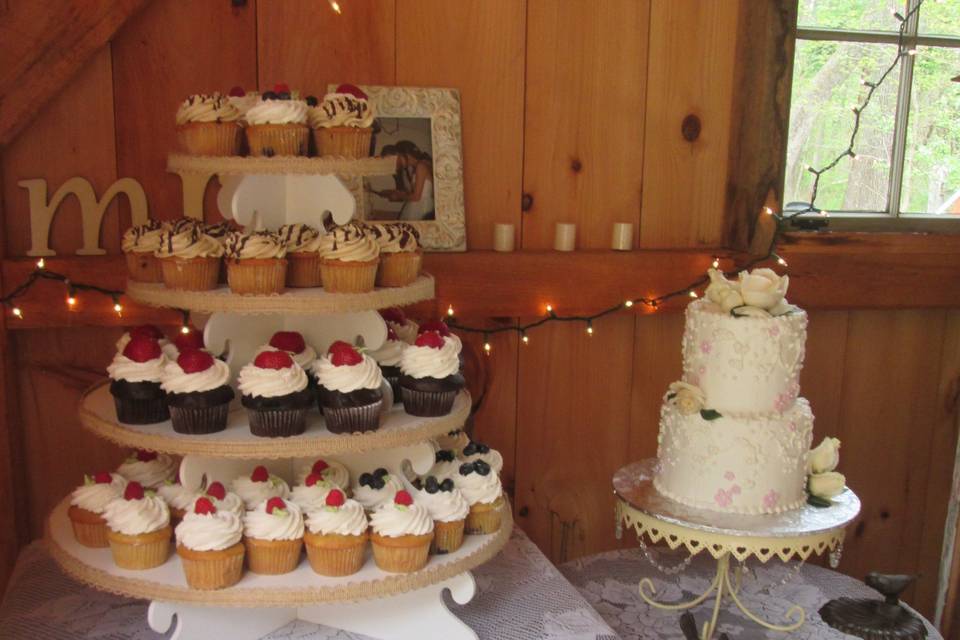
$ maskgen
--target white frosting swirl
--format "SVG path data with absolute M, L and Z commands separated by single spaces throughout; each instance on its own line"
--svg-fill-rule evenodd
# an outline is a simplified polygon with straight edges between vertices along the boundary
M 158 221 L 154 220 L 150 220 L 147 224 L 131 227 L 123 235 L 121 248 L 123 252 L 127 253 L 131 252 L 136 253 L 152 253 L 158 250 L 164 229 L 164 225 Z
M 267 502 L 266 500 L 259 504 L 252 510 L 247 512 L 244 519 L 244 535 L 249 538 L 264 540 L 296 540 L 302 538 L 304 533 L 304 518 L 300 507 L 295 502 L 285 501 L 287 507 L 281 511 L 276 509 L 271 513 L 266 512 Z
M 419 233 L 412 225 L 405 223 L 392 223 L 384 224 L 369 224 L 370 231 L 380 246 L 380 253 L 416 252 L 419 248 Z
M 126 478 L 113 472 L 110 483 L 97 483 L 89 479 L 82 485 L 76 488 L 71 495 L 71 505 L 81 508 L 96 514 L 101 514 L 110 502 L 122 496 L 127 484 Z
M 165 365 L 161 382 L 161 388 L 168 393 L 186 393 L 207 391 L 227 385 L 230 378 L 230 369 L 226 362 L 215 358 L 211 367 L 205 370 L 193 373 L 186 373 L 176 361 L 169 362 Z
M 240 542 L 243 532 L 243 522 L 241 517 L 230 511 L 219 510 L 211 514 L 198 514 L 192 511 L 187 513 L 180 524 L 176 528 L 175 533 L 178 544 L 195 551 L 212 551 L 226 549 Z
M 132 456 L 118 467 L 117 472 L 128 480 L 138 482 L 145 488 L 153 489 L 176 477 L 179 465 L 173 458 L 166 454 L 160 453 L 155 459 L 147 461 L 141 461 Z
M 382 382 L 382 374 L 379 366 L 375 360 L 366 354 L 361 354 L 362 361 L 354 365 L 335 366 L 328 355 L 321 356 L 313 365 L 313 370 L 320 385 L 332 391 L 347 393 L 361 389 L 379 389 Z
M 382 366 L 399 366 L 402 353 L 406 343 L 402 339 L 392 340 L 388 338 L 384 342 L 379 349 L 368 352 L 370 356 L 378 362 Z
M 160 383 L 165 365 L 167 361 L 166 356 L 162 354 L 156 358 L 142 362 L 137 362 L 125 356 L 120 352 L 115 355 L 113 360 L 107 369 L 108 376 L 114 380 L 123 380 L 129 382 L 149 382 Z
M 280 497 L 286 499 L 290 492 L 289 487 L 285 481 L 278 476 L 271 474 L 269 480 L 262 482 L 255 482 L 248 476 L 240 476 L 233 481 L 231 487 L 244 503 L 247 510 L 252 510 L 260 503 L 272 497 Z
M 200 496 L 197 492 L 187 488 L 178 482 L 168 481 L 156 488 L 156 490 L 159 496 L 164 499 L 171 508 L 178 509 L 184 511 L 191 509 L 195 501 Z
M 192 122 L 212 123 L 227 122 L 236 122 L 241 114 L 232 101 L 218 93 L 211 94 L 195 94 L 188 97 L 179 107 L 176 116 L 177 126 Z
M 336 507 L 324 506 L 320 509 L 309 512 L 306 523 L 307 528 L 314 534 L 325 535 L 332 534 L 354 536 L 362 535 L 368 529 L 368 520 L 362 505 L 353 499 L 346 499 L 343 505 Z
M 439 379 L 455 374 L 459 371 L 459 352 L 454 341 L 445 339 L 442 347 L 438 349 L 431 347 L 422 347 L 415 345 L 410 345 L 405 348 L 401 358 L 400 367 L 403 374 L 416 378 L 430 377 Z
M 260 101 L 260 95 L 257 91 L 246 92 L 245 96 L 229 96 L 228 99 L 232 105 L 236 108 L 240 115 L 241 120 L 245 121 L 245 115 L 249 109 Z
M 307 376 L 303 369 L 295 363 L 290 367 L 279 369 L 270 369 L 260 368 L 251 363 L 242 368 L 238 377 L 238 387 L 243 395 L 254 397 L 280 397 L 301 391 L 307 387 Z
M 282 242 L 286 247 L 288 252 L 309 253 L 314 253 L 319 252 L 322 242 L 322 237 L 326 235 L 320 233 L 317 229 L 301 223 L 287 224 L 280 227 L 277 234 Z
M 382 505 L 374 511 L 370 519 L 371 526 L 376 534 L 387 537 L 397 537 L 407 535 L 423 535 L 432 532 L 434 528 L 433 519 L 425 506 L 416 502 L 408 506 L 397 505 L 391 501 Z
M 228 235 L 224 244 L 225 256 L 230 259 L 236 260 L 253 259 L 276 259 L 283 258 L 286 254 L 287 248 L 277 235 L 268 231 L 257 231 L 249 234 L 234 232 Z
M 308 116 L 311 128 L 347 127 L 364 128 L 371 127 L 374 119 L 374 114 L 367 100 L 347 93 L 330 93 L 315 107 L 309 109 Z
M 204 497 L 211 501 L 218 511 L 228 511 L 242 517 L 247 510 L 243 501 L 237 494 L 226 490 L 223 501 L 206 494 L 196 497 Z M 192 503 L 188 510 L 192 510 Z
M 337 260 L 348 262 L 367 262 L 377 259 L 379 255 L 379 245 L 360 223 L 349 223 L 335 228 L 330 232 L 328 242 L 330 246 L 324 245 L 322 256 L 326 259 Z
M 290 355 L 294 362 L 305 370 L 309 369 L 317 357 L 316 351 L 309 345 L 305 345 L 304 351 L 297 353 L 290 351 L 285 351 Z M 254 360 L 257 355 L 266 351 L 281 351 L 269 344 L 260 346 L 254 356 Z
M 374 489 L 365 485 L 355 484 L 353 488 L 353 498 L 369 511 L 374 510 L 386 501 L 392 501 L 396 492 L 404 488 L 402 482 L 396 478 L 391 473 L 383 477 L 385 484 L 383 489 Z
M 106 507 L 103 514 L 109 528 L 116 532 L 127 535 L 137 535 L 157 531 L 169 525 L 170 517 L 168 505 L 163 499 L 153 495 L 145 495 L 142 499 L 134 500 L 127 500 L 121 497 L 110 502 Z
M 432 494 L 425 491 L 418 492 L 416 500 L 425 507 L 433 520 L 439 522 L 455 522 L 466 518 L 469 512 L 469 505 L 461 491 L 455 488 L 451 491 L 438 491 Z
M 334 489 L 341 489 L 334 483 L 327 480 L 322 480 L 309 487 L 303 484 L 293 487 L 290 499 L 302 508 L 304 512 L 309 514 L 326 506 L 326 498 L 328 493 Z
M 456 486 L 471 505 L 478 504 L 492 504 L 502 496 L 502 487 L 498 475 L 492 471 L 485 476 L 474 472 L 465 476 L 458 474 L 453 478 Z
M 401 340 L 407 344 L 414 344 L 417 337 L 419 327 L 417 323 L 410 319 L 407 319 L 405 323 L 401 324 L 396 322 L 387 321 L 388 326 L 392 328 L 400 340 Z
M 251 125 L 280 124 L 306 124 L 308 107 L 305 101 L 289 99 L 285 100 L 265 100 L 261 99 L 246 111 L 245 118 L 246 122 Z
M 345 489 L 349 487 L 350 481 L 350 477 L 349 472 L 345 466 L 335 460 L 324 458 L 324 462 L 329 466 L 323 470 L 322 475 L 324 480 L 332 482 L 337 486 Z M 304 484 L 306 479 L 311 473 L 316 460 L 306 459 L 296 464 L 295 478 L 298 484 Z
M 192 225 L 182 225 L 182 230 L 171 229 L 164 232 L 160 241 L 160 245 L 155 254 L 159 258 L 175 257 L 183 259 L 191 259 L 201 257 L 223 257 L 224 250 L 223 245 L 215 238 L 205 233 L 197 224 Z

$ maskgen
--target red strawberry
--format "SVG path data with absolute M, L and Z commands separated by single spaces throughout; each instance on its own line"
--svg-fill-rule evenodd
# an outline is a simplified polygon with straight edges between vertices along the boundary
M 271 369 L 278 370 L 292 367 L 295 363 L 287 352 L 283 351 L 265 351 L 256 356 L 254 363 L 256 367 L 264 369 Z
M 158 455 L 155 451 L 151 451 L 142 449 L 137 449 L 135 452 L 136 459 L 140 462 L 150 462 L 157 459 Z
M 418 331 L 421 334 L 430 331 L 434 331 L 438 333 L 442 336 L 449 337 L 451 333 L 446 323 L 441 320 L 435 320 L 426 322 L 419 326 Z
M 141 338 L 149 338 L 155 340 L 159 340 L 165 338 L 165 336 L 161 330 L 154 325 L 148 324 L 133 327 L 128 330 L 131 339 L 136 337 Z
M 329 468 L 329 464 L 323 459 L 318 459 L 312 466 L 311 470 L 313 474 L 318 474 L 322 475 L 325 470 Z
M 195 501 L 194 511 L 196 514 L 203 515 L 216 514 L 217 510 L 213 503 L 208 499 L 204 497 L 200 497 Z
M 267 501 L 266 505 L 265 510 L 267 514 L 272 514 L 276 509 L 280 509 L 284 510 L 288 507 L 281 497 L 272 497 Z
M 251 474 L 250 479 L 254 482 L 265 482 L 269 481 L 270 476 L 268 471 L 265 466 L 260 465 L 255 468 Z
M 219 482 L 213 482 L 207 487 L 206 491 L 206 495 L 210 496 L 218 500 L 224 500 L 226 496 L 226 490 L 223 484 Z
M 367 99 L 367 95 L 358 87 L 354 85 L 350 84 L 341 84 L 336 88 L 336 93 L 343 93 L 352 95 L 360 99 Z
M 290 89 L 288 83 L 276 83 L 273 88 L 273 91 L 278 94 L 283 93 L 290 93 Z
M 204 371 L 214 366 L 214 360 L 212 356 L 205 351 L 198 349 L 189 349 L 181 352 L 177 359 L 177 363 L 185 373 L 190 374 Z
M 338 507 L 342 506 L 345 502 L 345 495 L 341 490 L 337 489 L 333 489 L 327 494 L 326 499 L 326 505 L 333 507 Z
M 305 479 L 304 483 L 307 487 L 311 487 L 322 481 L 323 479 L 321 475 L 316 473 L 310 473 Z
M 139 500 L 144 498 L 144 491 L 142 486 L 139 482 L 131 481 L 126 487 L 124 493 L 124 499 L 129 501 L 132 500 Z
M 387 329 L 387 340 L 390 341 L 395 341 L 399 340 L 399 339 L 396 333 L 392 327 L 388 326 Z
M 158 358 L 163 353 L 157 340 L 150 338 L 132 337 L 122 352 L 124 356 L 135 362 L 141 363 Z
M 347 343 L 341 341 L 337 341 L 330 346 L 329 351 L 331 361 L 334 366 L 352 366 L 362 362 L 363 358 L 355 348 Z
M 404 313 L 400 308 L 394 307 L 380 310 L 380 314 L 383 319 L 387 321 L 402 325 L 406 323 L 406 317 Z
M 95 483 L 102 484 L 110 484 L 112 481 L 112 477 L 110 473 L 105 471 L 101 471 L 93 475 L 93 479 Z
M 277 349 L 297 354 L 301 353 L 307 348 L 303 336 L 299 332 L 291 331 L 281 331 L 275 333 L 269 341 L 269 345 Z
M 437 349 L 441 349 L 444 344 L 444 338 L 438 333 L 434 331 L 428 331 L 428 332 L 420 334 L 415 341 L 415 345 L 421 347 L 429 347 Z
M 408 492 L 404 490 L 400 490 L 395 494 L 395 498 L 394 500 L 395 504 L 403 506 L 409 506 L 413 504 L 413 500 L 411 496 Z
M 242 86 L 237 85 L 231 88 L 228 95 L 232 97 L 245 97 L 246 93 Z
M 179 333 L 175 338 L 174 343 L 179 351 L 183 351 L 189 349 L 204 349 L 205 347 L 203 339 L 203 335 L 201 331 L 192 328 L 188 334 Z

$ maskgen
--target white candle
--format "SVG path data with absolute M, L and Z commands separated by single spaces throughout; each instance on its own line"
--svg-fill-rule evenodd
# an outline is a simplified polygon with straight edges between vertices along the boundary
M 558 251 L 574 251 L 576 242 L 576 224 L 572 223 L 556 223 L 554 248 Z
M 612 250 L 629 251 L 633 249 L 633 223 L 628 223 L 618 222 L 613 225 L 611 244 Z
M 493 249 L 499 252 L 510 252 L 514 251 L 515 245 L 515 233 L 513 224 L 501 223 L 496 223 L 494 226 Z

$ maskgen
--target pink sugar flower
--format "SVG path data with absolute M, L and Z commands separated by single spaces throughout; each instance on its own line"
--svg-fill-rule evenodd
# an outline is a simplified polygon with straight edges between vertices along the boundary
M 763 504 L 765 508 L 769 509 L 773 509 L 778 505 L 780 497 L 779 493 L 772 489 L 763 497 Z
M 714 497 L 715 501 L 720 507 L 725 508 L 729 506 L 732 502 L 732 498 L 730 494 L 722 489 L 718 489 L 718 490 Z

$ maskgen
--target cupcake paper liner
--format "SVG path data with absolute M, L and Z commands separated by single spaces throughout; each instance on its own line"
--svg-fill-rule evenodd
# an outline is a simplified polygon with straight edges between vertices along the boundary
M 325 128 L 321 127 L 313 130 L 313 138 L 318 156 L 337 156 L 349 158 L 364 158 L 370 156 L 370 145 L 372 134 L 372 127 L 333 127 Z
M 149 282 L 154 283 L 163 281 L 162 267 L 160 261 L 151 253 L 125 252 L 125 259 L 129 278 L 134 281 L 141 282 Z
M 135 570 L 144 570 L 160 566 L 166 562 L 170 553 L 171 527 L 168 525 L 162 529 L 149 533 L 134 535 L 128 535 L 109 530 L 107 534 L 114 562 L 119 568 Z
M 248 409 L 249 426 L 252 434 L 261 437 L 287 437 L 302 434 L 305 430 L 305 408 L 294 409 L 264 409 L 258 410 Z
M 430 549 L 431 554 L 441 555 L 457 551 L 461 546 L 463 542 L 465 529 L 465 519 L 449 522 L 435 521 L 434 537 Z
M 321 264 L 322 260 L 318 252 L 294 252 L 286 254 L 289 261 L 286 277 L 286 283 L 288 287 L 299 288 L 321 287 L 322 283 Z
M 373 431 L 379 428 L 380 413 L 382 406 L 382 400 L 369 405 L 354 407 L 336 407 L 323 406 L 322 409 L 327 428 L 331 433 L 338 434 Z
M 422 261 L 422 255 L 421 251 L 411 252 L 389 253 L 381 254 L 376 281 L 377 286 L 386 287 L 401 287 L 409 285 L 416 280 L 419 275 Z
M 395 537 L 382 536 L 375 533 L 370 534 L 374 558 L 377 566 L 384 571 L 396 573 L 410 573 L 421 569 L 427 564 L 431 542 L 434 536 L 433 532 L 422 535 L 407 535 Z
M 189 259 L 183 259 L 176 257 L 159 258 L 162 269 L 164 283 L 167 288 L 192 291 L 203 291 L 217 288 L 220 267 L 220 259 L 212 257 L 201 257 Z
M 304 537 L 308 560 L 314 572 L 320 575 L 332 577 L 338 577 L 350 575 L 357 572 L 363 567 L 366 557 L 366 544 L 368 537 L 366 533 L 358 536 L 331 534 L 326 535 L 316 534 L 306 531 Z
M 190 408 L 170 406 L 169 410 L 174 432 L 195 435 L 214 433 L 225 430 L 229 411 L 229 403 L 202 408 Z
M 502 508 L 504 501 L 502 497 L 492 503 L 486 504 L 477 504 L 471 505 L 469 514 L 466 519 L 465 528 L 466 533 L 471 534 L 489 534 L 494 533 L 500 529 L 502 518 Z
M 372 291 L 375 287 L 378 259 L 365 262 L 351 262 L 332 259 L 321 259 L 322 286 L 326 290 L 333 293 L 362 293 Z
M 285 286 L 288 261 L 284 259 L 250 259 L 246 260 L 227 260 L 227 277 L 230 288 L 233 293 L 245 295 L 265 295 L 282 293 Z
M 447 415 L 450 413 L 458 391 L 420 391 L 403 386 L 401 387 L 404 409 L 410 415 L 421 417 L 435 417 Z
M 139 399 L 114 397 L 118 421 L 127 424 L 151 424 L 163 422 L 170 419 L 170 415 L 164 399 L 160 397 L 155 399 Z
M 239 154 L 243 128 L 237 123 L 195 122 L 177 126 L 177 134 L 179 143 L 182 149 L 190 155 L 199 156 L 227 156 Z
M 277 575 L 291 572 L 298 566 L 303 545 L 303 540 L 299 538 L 294 540 L 268 540 L 244 537 L 244 542 L 248 567 L 251 572 L 266 575 Z
M 246 127 L 246 136 L 251 156 L 303 156 L 307 154 L 309 139 L 309 129 L 306 125 L 294 124 L 266 124 L 264 125 L 250 125 Z
M 105 548 L 109 546 L 109 541 L 107 536 L 108 528 L 105 521 L 101 516 L 83 508 L 71 505 L 68 510 L 68 516 L 70 520 L 75 538 L 79 544 L 92 548 Z
M 211 551 L 193 551 L 178 544 L 177 552 L 181 559 L 187 584 L 191 589 L 206 590 L 215 590 L 225 588 L 236 584 L 242 578 L 244 559 L 244 544 L 238 543 L 223 550 Z

